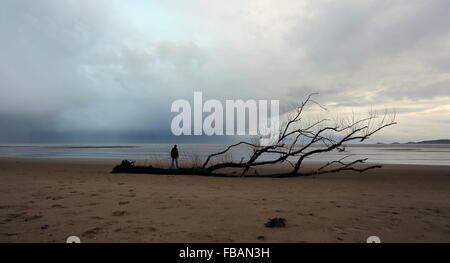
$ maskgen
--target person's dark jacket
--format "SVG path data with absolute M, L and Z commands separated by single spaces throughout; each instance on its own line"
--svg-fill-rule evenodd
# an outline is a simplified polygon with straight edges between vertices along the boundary
M 171 153 L 171 157 L 174 158 L 178 158 L 179 156 L 178 149 L 174 147 L 173 149 L 172 147 Z

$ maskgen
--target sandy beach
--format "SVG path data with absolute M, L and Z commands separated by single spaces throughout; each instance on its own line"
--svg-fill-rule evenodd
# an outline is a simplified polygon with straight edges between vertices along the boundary
M 225 178 L 186 176 L 130 174 L 109 174 L 117 160 L 73 159 L 24 159 L 0 158 L 0 242 L 64 242 L 68 236 L 79 236 L 82 242 L 364 242 L 368 236 L 377 235 L 384 242 L 450 242 L 450 166 L 386 165 L 381 169 L 372 170 L 362 174 L 349 172 L 300 178 Z M 284 217 L 287 221 L 286 228 L 267 228 L 263 225 L 272 217 Z

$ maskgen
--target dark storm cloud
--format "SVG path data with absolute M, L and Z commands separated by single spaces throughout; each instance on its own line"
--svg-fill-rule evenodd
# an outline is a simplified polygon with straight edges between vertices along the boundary
M 175 96 L 180 96 L 180 90 L 176 91 L 176 87 L 191 70 L 195 70 L 195 64 L 201 63 L 201 55 L 195 45 L 174 44 L 167 42 L 144 44 L 140 46 L 122 40 L 113 33 L 121 34 L 121 25 L 107 14 L 118 11 L 110 1 L 99 1 L 93 4 L 89 1 L 72 2 L 62 1 L 7 1 L 2 3 L 0 22 L 1 39 L 0 82 L 2 94 L 0 101 L 0 111 L 2 115 L 0 121 L 2 142 L 9 142 L 15 137 L 22 138 L 27 141 L 34 139 L 41 141 L 46 136 L 50 138 L 57 134 L 71 138 L 76 134 L 85 134 L 103 133 L 107 134 L 134 133 L 144 130 L 148 134 L 163 132 L 167 134 L 170 123 L 170 105 Z

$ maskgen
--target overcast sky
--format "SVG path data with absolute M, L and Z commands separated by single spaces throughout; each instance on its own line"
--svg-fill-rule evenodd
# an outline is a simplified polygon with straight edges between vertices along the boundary
M 171 104 L 175 99 L 192 99 L 193 91 L 203 91 L 205 98 L 226 99 L 278 99 L 287 104 L 294 100 L 300 100 L 311 91 L 321 93 L 316 99 L 335 112 L 365 112 L 370 108 L 396 108 L 399 125 L 383 132 L 376 140 L 401 141 L 448 138 L 450 128 L 450 0 L 382 0 L 290 1 L 270 0 L 248 1 L 237 0 L 213 1 L 76 0 L 2 0 L 0 9 L 0 143 L 53 142 L 68 143 L 101 140 L 115 142 L 162 142 L 170 136 Z

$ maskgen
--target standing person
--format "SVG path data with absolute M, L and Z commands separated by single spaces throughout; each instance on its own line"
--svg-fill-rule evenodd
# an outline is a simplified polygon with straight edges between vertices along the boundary
M 179 155 L 177 147 L 177 145 L 174 145 L 174 146 L 171 151 L 172 165 L 172 169 L 174 166 L 174 161 L 175 163 L 177 168 L 179 168 L 178 163 L 178 159 Z

